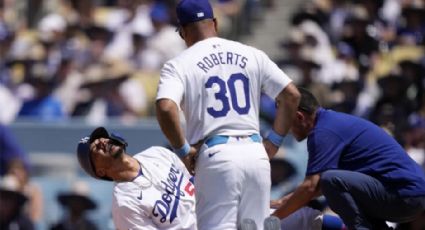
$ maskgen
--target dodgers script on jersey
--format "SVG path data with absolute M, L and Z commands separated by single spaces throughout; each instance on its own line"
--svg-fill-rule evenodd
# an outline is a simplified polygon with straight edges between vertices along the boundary
M 290 78 L 260 50 L 234 41 L 214 37 L 197 42 L 175 58 L 167 62 L 162 69 L 158 88 L 157 99 L 165 98 L 173 100 L 184 112 L 187 123 L 186 134 L 189 143 L 194 144 L 206 137 L 219 134 L 231 136 L 240 135 L 248 135 L 259 132 L 259 99 L 262 91 L 272 98 L 276 98 L 277 94 L 291 82 Z M 192 105 L 190 111 L 186 106 Z
M 116 183 L 114 188 L 112 208 L 113 219 L 117 229 L 156 229 L 179 230 L 185 229 L 192 230 L 196 230 L 195 202 L 193 181 L 191 181 L 191 176 L 181 161 L 173 152 L 161 147 L 152 147 L 134 156 L 141 164 L 143 174 L 131 182 L 124 182 Z

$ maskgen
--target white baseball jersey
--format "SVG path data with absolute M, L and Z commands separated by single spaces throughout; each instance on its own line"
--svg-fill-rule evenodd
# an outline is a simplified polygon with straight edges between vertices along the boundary
M 121 230 L 128 229 L 146 229 L 193 230 L 197 229 L 196 223 L 195 206 L 194 188 L 193 184 L 190 180 L 191 176 L 179 158 L 172 152 L 162 147 L 152 147 L 134 156 L 141 165 L 143 174 L 139 176 L 131 182 L 119 182 L 115 184 L 113 195 L 112 210 L 113 220 L 116 228 Z
M 157 99 L 166 98 L 173 100 L 184 112 L 187 123 L 186 134 L 189 143 L 193 144 L 206 137 L 220 134 L 229 136 L 242 135 L 248 135 L 259 132 L 259 105 L 261 92 L 265 93 L 272 98 L 276 97 L 292 80 L 277 67 L 267 56 L 264 52 L 241 43 L 220 38 L 214 37 L 196 43 L 187 49 L 178 56 L 166 63 L 162 69 L 158 88 Z

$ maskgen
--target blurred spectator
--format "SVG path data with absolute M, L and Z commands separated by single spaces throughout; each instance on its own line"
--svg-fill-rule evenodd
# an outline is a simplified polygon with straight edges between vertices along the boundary
M 371 21 L 371 16 L 364 7 L 360 6 L 352 7 L 349 15 L 345 22 L 344 31 L 341 40 L 349 45 L 353 48 L 356 59 L 359 61 L 360 72 L 362 73 L 370 68 L 371 63 L 371 59 L 379 50 L 379 46 L 378 42 L 372 33 L 368 30 L 368 26 Z
M 57 199 L 58 201 L 64 209 L 64 217 L 57 223 L 53 224 L 50 228 L 50 230 L 94 230 L 98 229 L 96 225 L 87 217 L 87 211 L 91 211 L 96 209 L 97 205 L 89 196 L 89 187 L 85 182 L 81 181 L 77 181 L 73 183 L 72 190 L 58 194 Z
M 383 4 L 381 12 L 382 12 L 382 18 L 386 21 L 393 25 L 395 25 L 399 19 L 401 12 L 401 1 L 397 0 L 385 0 Z
M 52 94 L 54 87 L 54 81 L 53 76 L 49 73 L 46 65 L 42 63 L 36 63 L 31 66 L 29 76 L 28 83 L 33 87 L 34 91 L 33 97 L 25 101 L 24 102 L 18 116 L 25 117 L 36 118 L 43 121 L 47 121 L 58 120 L 64 118 L 65 116 L 61 102 Z
M 23 32 L 13 40 L 8 47 L 8 51 L 6 54 L 2 67 L 0 71 L 1 75 L 1 83 L 3 83 L 19 101 L 26 99 L 32 96 L 32 87 L 28 86 L 25 82 L 29 75 L 30 68 L 33 63 L 37 61 L 42 61 L 45 57 L 45 51 L 43 46 L 36 40 L 36 36 L 34 34 L 27 32 Z
M 150 13 L 150 17 L 154 30 L 153 36 L 148 39 L 147 44 L 149 57 L 144 60 L 150 64 L 145 66 L 145 68 L 151 70 L 155 70 L 160 69 L 165 62 L 181 53 L 186 47 L 183 39 L 179 37 L 175 27 L 170 24 L 170 17 L 166 5 L 160 2 L 156 2 L 152 7 Z
M 407 118 L 415 109 L 414 105 L 414 101 L 410 100 L 407 96 L 406 92 L 408 82 L 404 78 L 404 77 L 397 74 L 390 74 L 379 79 L 378 82 L 382 93 L 375 105 L 374 109 L 370 115 L 370 119 L 375 123 L 387 129 L 392 136 L 399 141 L 401 140 L 400 134 L 402 129 L 407 125 Z
M 333 92 L 334 90 L 333 96 L 337 95 L 340 97 L 337 99 L 334 98 L 333 105 L 329 106 L 334 110 L 341 112 L 348 113 L 353 113 L 357 106 L 358 101 L 358 97 L 361 89 L 358 81 L 349 80 L 345 80 L 338 83 L 336 83 L 335 82 Z
M 139 81 L 129 77 L 133 70 L 132 66 L 127 63 L 120 60 L 105 60 L 101 63 L 94 65 L 88 67 L 84 74 L 84 81 L 81 86 L 83 90 L 80 93 L 82 97 L 80 102 L 76 106 L 72 116 L 85 116 L 90 122 L 101 123 L 105 121 L 107 117 L 115 117 L 126 118 L 137 117 L 146 108 L 146 96 L 143 87 Z
M 408 124 L 407 128 L 403 131 L 403 143 L 407 153 L 419 164 L 425 169 L 425 105 L 422 105 L 422 108 L 415 113 L 411 114 L 408 118 Z
M 328 68 L 322 72 L 322 78 L 324 82 L 330 85 L 344 81 L 359 81 L 360 77 L 360 74 L 357 66 L 353 48 L 347 44 L 343 42 L 339 42 L 335 47 L 335 53 L 336 59 L 329 63 Z
M 402 19 L 405 19 L 399 24 L 398 35 L 402 38 L 406 39 L 400 42 L 405 43 L 416 45 L 424 44 L 425 40 L 425 3 L 420 0 L 413 0 L 402 8 Z
M 83 29 L 84 33 L 88 40 L 88 47 L 84 47 L 81 56 L 81 60 L 74 60 L 76 63 L 76 67 L 82 67 L 79 69 L 75 69 L 81 71 L 90 65 L 95 63 L 99 60 L 102 59 L 105 54 L 105 50 L 112 40 L 114 35 L 114 33 L 107 28 L 101 25 L 91 24 Z
M 0 84 L 0 108 L 8 108 L 0 110 L 0 124 L 7 124 L 13 121 L 16 117 L 20 109 L 21 105 L 21 101 L 7 88 L 4 85 Z
M 425 93 L 425 68 L 418 61 L 408 60 L 404 60 L 399 63 L 400 73 L 403 77 L 406 82 L 407 86 L 406 93 L 407 98 L 414 104 L 414 109 L 416 110 L 421 108 L 425 103 L 424 99 Z
M 151 1 L 118 0 L 117 8 L 112 8 L 107 16 L 99 19 L 99 23 L 103 23 L 109 30 L 115 33 L 110 45 L 105 49 L 105 56 L 109 58 L 122 59 L 126 59 L 131 56 L 132 50 L 132 35 L 134 31 L 138 31 L 146 36 L 150 36 L 153 32 L 153 28 L 149 16 L 149 12 L 151 8 Z
M 54 9 L 58 10 L 61 14 L 65 16 L 68 22 L 72 22 L 78 21 L 80 25 L 84 27 L 89 24 L 91 23 L 92 18 L 92 14 L 96 7 L 95 5 L 95 1 L 79 0 L 65 0 L 67 1 L 62 1 L 58 4 L 62 4 L 62 7 L 54 7 Z
M 6 174 L 9 165 L 12 160 L 16 159 L 20 159 L 26 169 L 29 170 L 30 165 L 28 157 L 16 139 L 16 138 L 8 127 L 0 123 L 0 177 Z
M 335 58 L 333 54 L 331 45 L 328 37 L 324 31 L 317 23 L 310 20 L 306 20 L 301 23 L 297 26 L 304 34 L 305 38 L 304 46 L 302 50 L 307 50 L 309 58 L 314 62 L 320 65 L 321 67 L 318 72 L 316 82 L 327 83 L 332 82 L 334 77 L 332 74 L 332 70 L 334 67 L 334 62 Z
M 318 10 L 322 12 L 325 16 L 325 21 L 321 25 L 327 32 L 331 41 L 334 43 L 340 40 L 341 37 L 344 30 L 344 23 L 349 14 L 349 8 L 348 6 L 349 0 L 318 0 L 314 2 L 316 3 Z
M 12 41 L 13 43 L 14 37 L 14 31 L 13 31 L 3 22 L 1 18 L 0 19 L 0 64 L 2 67 L 5 63 L 5 58 L 7 57 Z M 1 80 L 5 80 L 1 78 L 0 78 Z M 0 81 L 0 82 L 4 83 L 1 81 Z
M 157 70 L 155 69 L 156 63 L 156 56 L 151 56 L 156 54 L 153 53 L 148 51 L 148 44 L 147 46 L 148 37 L 142 33 L 136 30 L 137 31 L 133 31 L 132 37 L 133 51 L 130 57 L 129 56 L 129 61 L 133 64 L 136 69 L 145 70 Z M 153 59 L 152 61 L 150 60 Z
M 41 19 L 38 25 L 38 37 L 39 41 L 43 46 L 44 55 L 41 60 L 44 62 L 46 69 L 46 75 L 53 77 L 58 70 L 63 59 L 68 58 L 72 53 L 73 47 L 68 43 L 72 40 L 68 38 L 67 29 L 68 25 L 63 16 L 56 14 L 52 13 L 47 15 Z M 53 85 L 51 88 L 55 87 Z
M 7 170 L 6 176 L 12 176 L 16 178 L 17 186 L 17 190 L 19 191 L 27 197 L 28 201 L 27 201 L 23 211 L 30 219 L 36 225 L 40 223 L 43 217 L 43 197 L 41 189 L 38 185 L 32 182 L 30 178 L 30 173 L 28 169 L 20 159 L 17 158 L 10 161 Z
M 38 30 L 41 41 L 54 44 L 59 43 L 64 40 L 64 34 L 67 24 L 65 20 L 61 15 L 55 14 L 49 14 L 47 15 L 41 19 L 38 25 Z
M 0 229 L 5 230 L 10 230 L 21 229 L 30 230 L 35 229 L 33 224 L 28 216 L 23 212 L 23 208 L 28 199 L 23 193 L 18 190 L 18 183 L 13 176 L 0 177 Z
M 220 23 L 218 25 L 218 30 L 221 36 L 228 37 L 235 37 L 235 33 L 237 29 L 236 25 L 238 18 L 240 15 L 244 4 L 252 4 L 251 0 L 242 1 L 238 0 L 213 0 L 211 2 L 217 19 Z
M 63 110 L 66 115 L 70 115 L 74 111 L 75 107 L 79 100 L 80 95 L 79 92 L 80 87 L 83 82 L 83 77 L 81 73 L 75 66 L 75 62 L 71 59 L 63 59 L 60 64 L 58 69 L 54 77 L 55 84 L 56 86 L 53 92 L 53 97 L 57 98 L 60 102 Z
M 311 50 L 307 48 L 303 48 L 301 51 L 300 58 L 296 64 L 301 72 L 301 82 L 298 83 L 298 86 L 304 87 L 308 89 L 316 95 L 319 102 L 325 106 L 329 106 L 333 99 L 330 89 L 330 86 L 326 84 L 321 80 L 319 76 L 319 72 L 321 71 L 322 65 L 318 62 L 312 57 Z

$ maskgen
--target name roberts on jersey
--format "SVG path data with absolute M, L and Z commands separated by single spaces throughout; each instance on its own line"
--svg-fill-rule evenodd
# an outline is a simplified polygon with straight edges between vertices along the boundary
M 240 67 L 244 69 L 246 67 L 248 60 L 249 59 L 240 54 L 233 52 L 219 52 L 215 53 L 210 53 L 209 55 L 205 56 L 199 61 L 197 62 L 197 66 L 206 73 L 212 68 L 215 66 L 223 64 L 231 65 L 235 65 Z

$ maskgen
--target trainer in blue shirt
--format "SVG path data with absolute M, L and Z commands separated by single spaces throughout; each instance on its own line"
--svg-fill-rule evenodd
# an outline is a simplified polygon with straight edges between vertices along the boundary
M 324 195 L 331 209 L 341 217 L 349 229 L 389 229 L 384 221 L 397 222 L 404 222 L 413 220 L 425 211 L 425 173 L 417 163 L 412 160 L 398 143 L 381 128 L 366 120 L 350 115 L 321 108 L 316 99 L 311 93 L 300 87 L 301 99 L 291 131 L 298 142 L 307 138 L 307 143 L 309 155 L 306 176 L 303 182 L 294 192 L 271 204 L 278 209 L 272 214 L 282 219 L 303 206 L 312 199 L 322 194 Z

